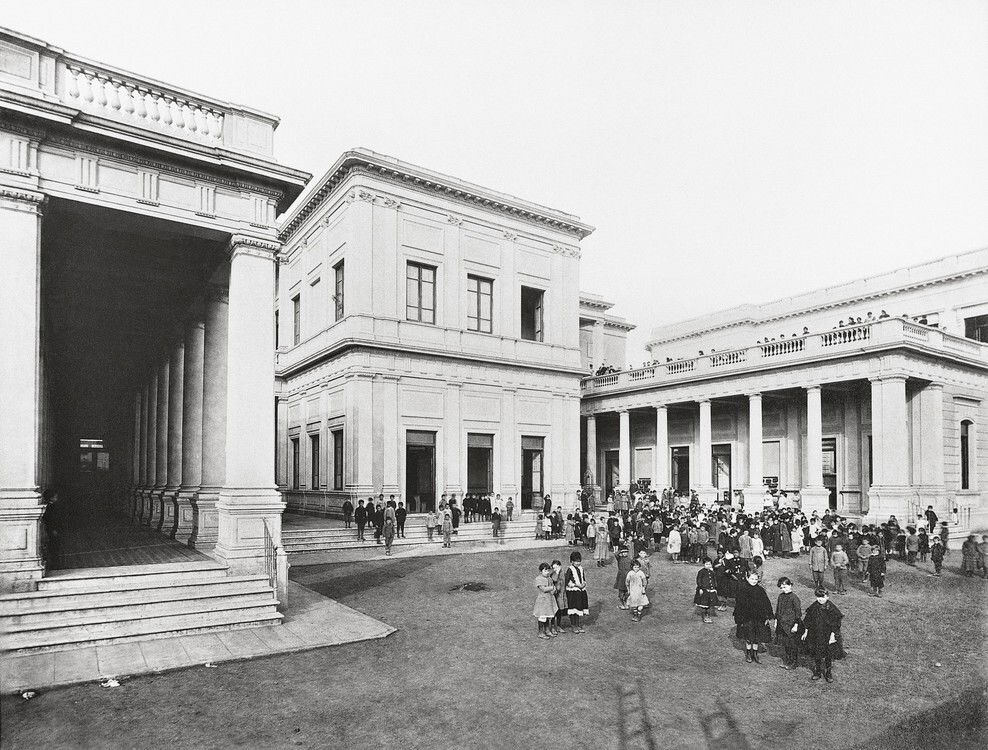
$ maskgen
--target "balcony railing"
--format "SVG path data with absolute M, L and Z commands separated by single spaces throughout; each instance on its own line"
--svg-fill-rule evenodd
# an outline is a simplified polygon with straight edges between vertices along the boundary
M 975 359 L 988 365 L 988 344 L 946 333 L 941 330 L 899 318 L 889 318 L 855 326 L 782 340 L 655 365 L 598 376 L 587 377 L 582 382 L 583 392 L 612 392 L 648 383 L 682 382 L 709 372 L 718 374 L 755 368 L 763 364 L 795 363 L 824 356 L 898 344 L 918 346 Z

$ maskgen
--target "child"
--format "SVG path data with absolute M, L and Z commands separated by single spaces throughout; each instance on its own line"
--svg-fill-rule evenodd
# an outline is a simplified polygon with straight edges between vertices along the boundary
M 617 572 L 614 587 L 618 592 L 619 602 L 618 610 L 628 610 L 629 606 L 626 604 L 628 597 L 627 576 L 631 569 L 631 562 L 627 550 L 623 548 L 619 545 L 615 550 L 617 565 Z
M 843 550 L 843 545 L 837 544 L 835 546 L 831 561 L 837 594 L 846 594 L 846 578 L 849 562 L 848 555 Z
M 433 541 L 435 527 L 437 523 L 437 517 L 435 512 L 430 509 L 427 515 L 427 531 L 428 541 Z
M 556 605 L 554 594 L 555 587 L 550 578 L 551 570 L 549 565 L 543 562 L 539 566 L 539 574 L 536 578 L 534 583 L 537 593 L 533 613 L 538 623 L 538 638 L 547 639 L 551 637 L 549 624 L 555 615 Z
M 441 529 L 442 529 L 443 547 L 447 548 L 451 548 L 451 537 L 453 529 L 451 513 L 447 510 L 444 513 Z
M 920 562 L 926 562 L 930 549 L 930 539 L 925 527 L 920 528 L 918 534 L 919 540 L 918 544 L 920 549 L 918 549 Z
M 667 545 L 667 551 L 670 555 L 673 563 L 678 564 L 681 550 L 682 538 L 679 530 L 674 525 L 670 530 Z
M 945 554 L 945 548 L 940 536 L 933 536 L 932 545 L 930 554 L 934 567 L 934 573 L 928 574 L 931 576 L 940 577 L 943 561 Z
M 805 630 L 801 639 L 807 642 L 808 649 L 814 658 L 814 669 L 811 679 L 815 681 L 823 678 L 829 683 L 833 682 L 832 669 L 832 660 L 841 658 L 844 654 L 841 644 L 840 628 L 843 615 L 840 611 L 829 599 L 826 591 L 819 587 L 815 592 L 816 601 L 808 607 L 803 619 Z M 880 559 L 884 563 L 879 551 L 875 550 L 869 560 Z
M 810 551 L 810 566 L 815 588 L 825 588 L 824 576 L 827 566 L 827 551 L 823 546 L 823 539 L 820 535 L 813 539 L 813 545 Z
M 777 600 L 775 616 L 776 622 L 776 642 L 783 646 L 784 652 L 781 668 L 788 670 L 795 670 L 798 665 L 798 650 L 802 612 L 800 600 L 793 590 L 793 582 L 787 577 L 782 577 L 778 579 L 777 585 L 781 592 Z
M 757 576 L 757 581 L 759 585 L 761 584 L 764 576 L 763 567 L 763 560 L 760 556 L 756 556 L 752 559 L 751 572 Z
M 646 585 L 651 577 L 651 568 L 650 559 L 645 549 L 638 552 L 637 560 L 640 564 L 641 569 L 646 578 Z
M 858 547 L 857 552 L 859 563 L 859 570 L 862 582 L 867 579 L 868 561 L 872 553 L 872 546 L 869 542 L 867 537 L 862 537 L 860 545 Z
M 708 624 L 713 623 L 710 614 L 710 607 L 717 607 L 719 603 L 712 561 L 708 557 L 704 559 L 703 566 L 698 572 L 696 579 L 696 592 L 694 598 L 694 604 L 700 609 L 703 623 Z
M 602 537 L 596 543 L 594 551 L 594 555 L 598 567 L 606 567 L 608 560 L 609 547 L 606 534 L 606 520 L 602 517 L 599 526 L 599 531 L 598 536 Z
M 647 585 L 647 579 L 642 569 L 641 561 L 637 559 L 633 561 L 631 570 L 626 577 L 626 587 L 628 591 L 628 595 L 627 606 L 633 609 L 632 616 L 633 622 L 640 622 L 643 610 L 649 603 L 645 590 Z
M 562 616 L 567 613 L 567 597 L 566 593 L 564 575 L 562 571 L 562 564 L 560 560 L 553 560 L 551 563 L 551 579 L 554 585 L 554 593 L 556 604 L 555 618 L 548 623 L 548 634 L 551 636 L 557 636 L 564 632 L 562 625 Z
M 586 587 L 585 573 L 582 568 L 582 556 L 580 552 L 575 551 L 570 554 L 571 564 L 566 572 L 566 592 L 569 618 L 572 625 L 572 632 L 576 634 L 582 634 L 586 631 L 581 625 L 581 618 L 589 615 L 589 605 Z
M 553 538 L 553 521 L 551 515 L 544 515 L 542 522 L 543 538 L 548 540 Z
M 886 573 L 886 563 L 879 549 L 874 548 L 868 560 L 868 574 L 871 586 L 870 596 L 881 597 Z

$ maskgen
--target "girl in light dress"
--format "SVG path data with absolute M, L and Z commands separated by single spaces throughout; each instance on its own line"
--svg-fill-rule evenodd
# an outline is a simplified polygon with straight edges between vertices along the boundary
M 556 609 L 555 586 L 551 579 L 551 567 L 544 562 L 539 565 L 539 574 L 534 581 L 534 585 L 537 592 L 533 613 L 538 623 L 538 638 L 546 639 L 555 635 L 551 631 L 551 623 L 555 615 Z
M 645 574 L 642 569 L 642 562 L 637 559 L 632 562 L 632 569 L 627 575 L 626 582 L 628 593 L 627 606 L 632 609 L 632 620 L 637 623 L 641 620 L 643 609 L 650 604 L 645 592 L 647 584 L 647 579 Z
M 606 566 L 609 560 L 609 553 L 607 533 L 607 523 L 605 518 L 601 517 L 598 537 L 594 550 L 594 556 L 598 567 L 602 567 Z

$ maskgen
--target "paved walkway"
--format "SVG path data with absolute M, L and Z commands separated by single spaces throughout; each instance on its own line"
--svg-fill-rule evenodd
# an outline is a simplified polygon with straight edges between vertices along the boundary
M 289 606 L 281 625 L 173 637 L 23 655 L 0 654 L 0 690 L 3 694 L 45 689 L 69 684 L 159 672 L 175 669 L 300 651 L 386 637 L 396 630 L 392 627 L 291 581 L 288 585 Z
M 555 548 L 566 545 L 565 539 L 545 540 L 537 540 L 533 538 L 519 539 L 479 540 L 459 541 L 453 536 L 452 546 L 444 549 L 439 539 L 433 544 L 402 545 L 400 539 L 395 540 L 391 556 L 387 556 L 383 544 L 366 548 L 356 548 L 334 551 L 319 551 L 307 553 L 295 553 L 288 556 L 291 567 L 374 560 L 483 553 L 504 550 L 516 550 L 546 548 Z M 584 549 L 582 545 L 569 550 L 580 550 L 586 560 L 592 559 L 593 553 Z

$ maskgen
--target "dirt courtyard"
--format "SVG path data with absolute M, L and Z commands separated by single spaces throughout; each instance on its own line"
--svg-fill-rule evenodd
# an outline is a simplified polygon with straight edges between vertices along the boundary
M 761 665 L 747 665 L 733 635 L 730 609 L 705 626 L 691 607 L 696 565 L 673 565 L 656 554 L 649 594 L 653 605 L 640 624 L 616 608 L 614 563 L 603 569 L 587 564 L 591 610 L 586 633 L 539 641 L 531 613 L 538 562 L 556 557 L 566 560 L 572 548 L 458 555 L 390 560 L 292 568 L 293 580 L 399 628 L 385 640 L 128 679 L 112 690 L 89 684 L 48 691 L 29 701 L 3 698 L 1 739 L 3 748 L 224 748 L 228 747 L 399 748 L 948 748 L 986 747 L 985 675 L 987 582 L 958 575 L 959 553 L 950 554 L 943 579 L 890 560 L 886 597 L 871 599 L 860 582 L 834 601 L 845 615 L 843 634 L 849 657 L 835 664 L 835 683 L 811 682 L 807 665 L 792 673 L 779 669 L 774 646 Z M 767 561 L 765 581 L 773 604 L 778 593 L 773 581 L 783 573 L 794 578 L 804 609 L 812 600 L 807 557 Z

